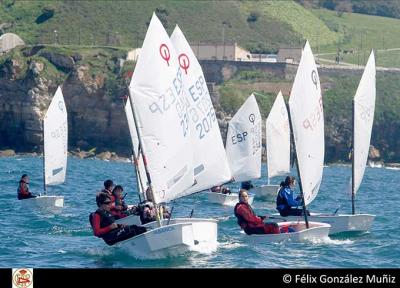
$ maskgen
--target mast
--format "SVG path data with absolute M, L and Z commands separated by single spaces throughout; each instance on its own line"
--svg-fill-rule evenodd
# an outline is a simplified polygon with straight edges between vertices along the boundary
M 355 172 L 354 149 L 354 141 L 355 139 L 354 134 L 355 124 L 354 126 L 355 112 L 355 102 L 353 98 L 352 105 L 352 115 L 353 119 L 352 128 L 352 151 L 351 155 L 352 159 L 352 213 L 354 216 L 355 212 L 355 180 L 354 182 L 355 176 Z
M 135 168 L 136 182 L 138 189 L 138 191 L 139 201 L 142 202 L 141 195 L 142 192 L 143 194 L 144 188 L 143 183 L 139 172 L 138 165 L 138 155 L 137 157 L 132 142 L 132 153 L 131 162 Z M 140 144 L 138 147 L 138 154 L 140 151 Z M 127 103 L 123 101 L 125 107 L 126 104 Z M 128 98 L 127 101 L 129 101 L 129 96 L 126 98 Z M 129 122 L 128 116 L 127 114 L 127 119 Z M 128 124 L 129 126 L 129 123 Z
M 290 133 L 291 143 L 293 144 L 294 158 L 293 160 L 296 164 L 296 169 L 298 174 L 299 182 L 298 180 L 300 190 L 300 194 L 303 202 L 303 205 L 302 205 L 304 217 L 307 229 L 309 228 L 308 217 L 306 211 L 306 207 L 305 202 L 302 185 L 301 179 L 301 175 L 298 162 L 297 160 L 297 156 L 296 145 L 294 139 L 292 122 L 290 113 L 289 104 L 287 103 L 285 103 L 288 114 L 289 125 L 290 129 Z
M 129 92 L 130 96 L 128 97 L 130 102 L 135 125 L 135 128 L 137 133 L 139 144 L 139 148 L 141 148 L 141 153 L 143 158 L 143 162 L 146 174 L 146 177 L 149 185 L 151 196 L 154 202 L 155 197 L 153 191 L 153 187 L 150 174 L 147 166 L 147 162 L 141 138 L 141 133 L 138 125 L 137 114 L 136 116 L 134 105 L 132 99 L 131 91 L 129 88 Z M 161 227 L 162 226 L 159 214 L 159 209 L 157 205 L 155 205 L 156 213 L 156 219 L 159 227 Z M 138 150 L 138 151 L 140 155 L 140 151 Z
M 45 144 L 45 140 L 44 123 L 44 118 L 42 121 L 42 129 L 43 145 L 43 181 L 44 195 L 47 195 L 46 186 L 46 181 L 45 164 L 45 150 L 44 146 Z

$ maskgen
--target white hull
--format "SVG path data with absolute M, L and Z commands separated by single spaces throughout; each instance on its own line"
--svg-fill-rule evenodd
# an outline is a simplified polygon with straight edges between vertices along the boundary
M 250 188 L 250 192 L 254 194 L 256 198 L 262 198 L 266 200 L 275 201 L 277 196 L 278 191 L 280 187 L 279 185 L 263 185 L 261 186 L 252 188 L 251 190 Z
M 280 242 L 288 240 L 295 242 L 301 242 L 313 240 L 320 240 L 328 237 L 330 226 L 329 224 L 316 222 L 309 222 L 309 229 L 307 229 L 304 221 L 298 222 L 291 221 L 289 222 L 278 222 L 279 227 L 288 225 L 296 231 L 290 233 L 272 234 L 258 234 L 246 235 L 250 242 L 262 244 L 260 243 Z
M 307 216 L 309 221 L 321 222 L 326 223 L 331 225 L 329 235 L 345 232 L 365 232 L 369 231 L 375 217 L 375 215 L 365 214 L 359 214 L 353 215 L 349 214 L 337 215 L 332 215 L 320 213 L 311 213 L 311 216 Z M 304 216 L 293 216 L 283 217 L 276 213 L 276 216 L 281 217 L 289 221 L 295 221 L 300 219 L 304 220 Z
M 157 227 L 157 222 L 147 223 L 145 226 L 152 229 L 145 233 L 119 243 L 119 245 L 131 255 L 135 257 L 144 259 L 163 258 L 171 256 L 176 256 L 187 251 L 210 252 L 216 251 L 217 247 L 217 221 L 213 219 L 189 218 L 173 218 L 168 223 L 168 219 L 163 220 L 163 227 Z
M 215 192 L 206 192 L 208 199 L 209 202 L 212 203 L 228 206 L 232 206 L 233 207 L 239 202 L 238 193 L 226 194 L 219 193 Z M 254 199 L 254 195 L 253 194 L 249 194 L 249 198 L 248 203 L 251 205 Z
M 38 196 L 34 198 L 30 198 L 21 200 L 20 201 L 24 208 L 25 209 L 29 209 L 36 210 L 40 212 L 44 212 L 57 214 L 61 213 L 64 205 L 64 196 L 57 196 L 41 195 L 43 196 Z
M 119 219 L 115 221 L 118 224 L 135 225 L 141 225 L 141 221 L 139 216 L 137 215 L 129 215 L 129 216 Z

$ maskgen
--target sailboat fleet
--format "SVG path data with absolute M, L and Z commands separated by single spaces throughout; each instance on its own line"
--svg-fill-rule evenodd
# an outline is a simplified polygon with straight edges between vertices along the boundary
M 226 147 L 224 148 L 218 123 L 201 67 L 181 30 L 177 25 L 170 38 L 157 17 L 153 14 L 129 87 L 129 96 L 125 104 L 125 109 L 132 145 L 133 168 L 136 176 L 136 185 L 140 200 L 150 197 L 158 209 L 159 205 L 199 192 L 207 194 L 208 202 L 232 206 L 238 202 L 238 193 L 225 194 L 206 191 L 215 186 L 261 178 L 262 146 L 262 118 L 254 93 L 249 97 L 229 122 Z M 250 192 L 262 198 L 275 199 L 280 186 L 270 184 L 270 178 L 290 174 L 291 143 L 293 147 L 304 212 L 317 195 L 323 178 L 324 152 L 324 113 L 319 75 L 310 46 L 306 42 L 287 105 L 280 91 L 266 120 L 267 166 L 268 184 L 253 188 Z M 292 228 L 292 233 L 245 235 L 249 241 L 262 242 L 275 242 L 290 239 L 296 241 L 325 238 L 330 234 L 352 231 L 369 231 L 375 216 L 368 214 L 356 214 L 354 201 L 365 171 L 373 121 L 375 102 L 375 59 L 372 51 L 353 101 L 353 139 L 351 188 L 352 194 L 352 214 L 312 213 L 308 216 L 288 216 L 277 225 Z M 210 218 L 180 218 L 162 219 L 157 212 L 157 221 L 146 224 L 147 232 L 119 242 L 119 246 L 133 256 L 141 258 L 160 258 L 192 251 L 208 252 L 217 250 L 218 226 L 217 220 Z M 44 144 L 44 193 L 35 198 L 23 200 L 24 204 L 58 213 L 63 209 L 64 196 L 48 196 L 46 186 L 64 183 L 66 174 L 68 139 L 67 111 L 60 86 L 49 107 L 43 122 Z M 134 214 L 116 221 L 121 224 L 140 225 L 140 218 Z

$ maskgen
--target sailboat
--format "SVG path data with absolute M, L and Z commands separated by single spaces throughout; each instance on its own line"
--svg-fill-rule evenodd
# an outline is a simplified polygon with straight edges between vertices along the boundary
M 289 111 L 289 125 L 293 134 L 293 142 L 296 153 L 296 163 L 298 175 L 298 181 L 303 202 L 304 221 L 279 222 L 279 226 L 290 226 L 296 231 L 292 233 L 276 234 L 248 235 L 248 237 L 254 241 L 279 241 L 287 239 L 291 239 L 297 241 L 302 241 L 306 239 L 319 239 L 328 237 L 330 224 L 318 222 L 309 221 L 306 212 L 306 206 L 317 196 L 322 179 L 324 158 L 324 126 L 322 98 L 318 72 L 311 49 L 307 40 L 305 45 L 299 65 L 293 85 L 288 105 Z
M 277 176 L 282 176 L 290 172 L 290 132 L 287 108 L 280 90 L 271 109 L 271 110 L 266 120 L 266 137 L 267 159 L 267 168 L 268 184 L 252 188 L 250 191 L 256 195 L 254 196 L 270 200 L 276 200 L 277 194 L 280 187 L 279 185 L 270 184 L 270 179 Z
M 195 184 L 192 139 L 190 135 L 188 106 L 188 101 L 184 92 L 183 77 L 184 72 L 178 64 L 178 56 L 172 43 L 157 16 L 153 14 L 129 88 L 129 97 L 141 154 L 146 175 L 146 179 L 152 199 L 158 209 L 159 204 L 168 202 L 195 193 L 188 189 Z M 173 256 L 189 250 L 204 251 L 201 247 L 205 247 L 208 251 L 215 251 L 217 246 L 217 221 L 213 219 L 191 218 L 177 218 L 161 220 L 156 212 L 158 220 L 145 225 L 149 230 L 144 233 L 118 243 L 119 246 L 135 257 L 146 258 L 163 258 L 169 255 Z
M 41 211 L 49 212 L 57 214 L 61 212 L 64 205 L 64 196 L 47 195 L 47 186 L 61 184 L 65 182 L 67 164 L 68 132 L 67 111 L 62 92 L 59 86 L 56 92 L 45 115 L 43 122 L 43 175 L 44 193 L 34 198 L 25 199 L 21 201 L 26 208 L 32 208 Z
M 252 93 L 229 122 L 226 145 L 226 153 L 228 158 L 228 162 L 235 182 L 247 181 L 260 178 L 261 174 L 261 133 L 262 129 L 261 124 L 261 116 L 255 96 Z M 234 206 L 238 201 L 238 193 L 226 194 L 212 192 L 208 192 L 208 198 L 210 202 L 230 206 Z M 254 194 L 250 194 L 248 202 L 251 205 L 254 199 Z
M 375 78 L 376 73 L 374 53 L 371 52 L 353 101 L 353 142 L 352 165 L 352 179 L 351 184 L 352 206 L 352 214 L 335 214 L 340 207 L 333 214 L 319 213 L 311 213 L 310 220 L 328 223 L 331 225 L 330 234 L 345 232 L 365 232 L 369 231 L 375 216 L 370 214 L 355 214 L 355 196 L 361 184 L 367 162 L 373 123 L 376 93 Z M 297 217 L 287 217 L 293 219 Z

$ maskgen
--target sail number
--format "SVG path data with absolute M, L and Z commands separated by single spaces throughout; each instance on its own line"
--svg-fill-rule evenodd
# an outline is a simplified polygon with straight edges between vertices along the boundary
M 189 120 L 187 108 L 188 106 L 185 94 L 183 91 L 183 85 L 182 72 L 180 67 L 177 72 L 176 77 L 173 79 L 172 84 L 163 94 L 158 97 L 157 101 L 152 102 L 148 107 L 152 113 L 159 113 L 162 115 L 171 109 L 171 107 L 175 107 L 183 133 L 183 135 L 185 138 L 189 129 Z
M 241 133 L 239 133 L 237 134 L 232 136 L 231 139 L 233 145 L 240 143 L 244 141 L 246 141 L 246 136 L 249 134 L 247 133 L 249 132 L 245 131 Z
M 303 126 L 305 129 L 309 129 L 314 130 L 317 126 L 320 121 L 323 120 L 323 109 L 322 96 L 319 100 L 319 105 L 318 105 L 312 109 L 311 113 L 308 116 L 303 122 Z
M 205 80 L 202 74 L 193 82 L 193 85 L 189 85 L 187 91 L 189 95 L 190 104 L 189 113 L 191 121 L 196 130 L 197 138 L 202 139 L 211 131 L 213 127 L 213 123 L 216 122 L 216 117 L 214 109 L 211 101 L 209 95 Z
M 57 128 L 55 130 L 51 131 L 51 136 L 52 138 L 56 138 L 56 139 L 64 136 L 65 134 L 66 136 L 67 130 L 67 122 L 65 122 Z
M 215 112 L 212 106 L 211 108 L 204 118 L 202 118 L 200 122 L 196 124 L 196 130 L 198 133 L 199 139 L 200 139 L 204 138 L 207 133 L 211 131 L 213 124 L 216 120 Z

